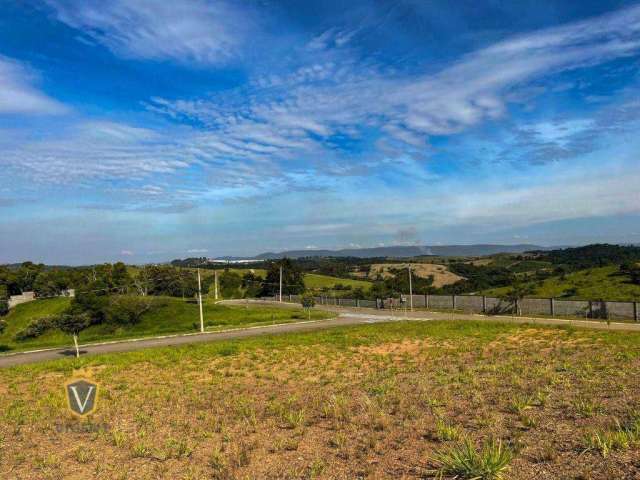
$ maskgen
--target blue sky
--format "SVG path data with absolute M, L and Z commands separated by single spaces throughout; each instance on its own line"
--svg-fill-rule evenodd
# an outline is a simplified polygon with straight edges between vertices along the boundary
M 351 1 L 270 1 L 47 0 L 3 2 L 0 30 L 0 262 L 32 260 L 76 264 L 105 261 L 149 262 L 189 256 L 243 255 L 294 248 L 330 248 L 408 244 L 524 243 L 563 245 L 608 241 L 640 244 L 640 3 L 621 1 L 459 1 L 453 9 L 449 1 Z

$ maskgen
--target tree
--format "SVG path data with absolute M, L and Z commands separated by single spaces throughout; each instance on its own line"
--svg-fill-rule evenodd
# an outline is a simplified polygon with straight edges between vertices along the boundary
M 220 290 L 223 298 L 232 298 L 240 294 L 239 290 L 242 285 L 242 278 L 238 273 L 227 270 L 226 269 L 219 278 Z
M 303 308 L 307 311 L 309 320 L 310 320 L 311 309 L 315 306 L 315 299 L 311 293 L 305 293 L 301 298 L 301 304 Z
M 640 285 L 640 267 L 638 264 L 631 262 L 626 262 L 620 265 L 620 270 L 622 274 L 628 275 L 630 280 L 632 284 Z
M 366 296 L 364 291 L 362 287 L 355 287 L 357 288 L 353 289 L 353 293 L 352 296 L 356 299 L 360 300 L 365 298 Z
M 69 309 L 69 313 L 76 314 L 87 314 L 91 320 L 91 323 L 101 323 L 104 321 L 106 312 L 109 304 L 109 289 L 101 279 L 97 279 L 96 281 L 85 284 L 76 290 L 75 298 L 72 301 Z
M 66 287 L 66 283 L 64 278 L 59 272 L 53 271 L 43 271 L 38 273 L 33 283 L 33 290 L 37 297 L 45 298 L 59 296 Z
M 6 285 L 0 285 L 0 316 L 4 316 L 5 315 L 9 312 L 8 295 L 8 289 Z
M 258 277 L 253 271 L 248 271 L 243 275 L 242 280 L 242 287 L 244 290 L 244 294 L 245 298 L 254 298 L 259 296 L 262 285 L 262 278 Z
M 111 273 L 111 277 L 114 288 L 117 288 L 124 292 L 130 287 L 132 283 L 132 279 L 127 269 L 126 265 L 122 262 L 118 262 L 113 265 Z
M 81 331 L 88 327 L 91 323 L 91 317 L 86 313 L 65 313 L 60 316 L 57 323 L 59 329 L 65 333 L 72 335 L 73 337 L 76 352 L 76 356 L 78 359 L 79 355 L 78 337 Z
M 17 271 L 16 274 L 17 283 L 21 293 L 27 291 L 33 291 L 33 284 L 38 274 L 45 269 L 43 264 L 35 264 L 32 262 L 23 262 Z
M 110 297 L 105 314 L 105 321 L 112 324 L 121 325 L 132 325 L 139 322 L 143 314 L 150 310 L 153 301 L 147 297 L 142 297 L 126 295 L 114 295 Z
M 20 295 L 21 291 L 20 287 L 15 269 L 9 268 L 8 267 L 0 266 L 0 285 L 6 286 L 9 295 Z
M 500 298 L 507 301 L 511 303 L 514 309 L 520 317 L 522 315 L 521 300 L 525 298 L 525 297 L 534 293 L 534 289 L 533 285 L 523 283 L 516 280 L 508 292 L 500 297 Z
M 296 265 L 288 258 L 281 259 L 283 260 L 270 262 L 267 268 L 267 274 L 261 292 L 261 296 L 273 296 L 279 294 L 280 278 L 280 269 L 282 266 L 282 293 L 286 295 L 291 294 L 299 294 L 305 291 L 305 287 L 302 273 Z

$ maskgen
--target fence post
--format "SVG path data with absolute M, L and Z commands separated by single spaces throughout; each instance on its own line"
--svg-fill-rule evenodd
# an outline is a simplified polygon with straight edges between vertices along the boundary
M 593 318 L 593 303 L 590 299 L 588 303 L 589 305 L 589 318 Z
M 552 317 L 555 316 L 555 305 L 554 298 L 550 298 L 550 314 Z
M 429 303 L 430 295 L 428 294 L 426 294 L 426 298 L 425 303 L 427 310 L 429 307 Z
M 452 295 L 452 309 L 455 310 L 456 308 L 456 295 L 454 295 L 456 294 Z
M 357 307 L 359 307 L 360 306 L 359 301 L 360 300 L 356 298 L 355 300 L 356 306 Z
M 638 306 L 638 302 L 633 301 L 633 308 L 634 320 L 635 322 L 639 322 L 640 320 L 639 316 L 640 314 Z
M 484 294 L 482 297 L 482 313 L 485 314 L 486 314 L 486 297 Z

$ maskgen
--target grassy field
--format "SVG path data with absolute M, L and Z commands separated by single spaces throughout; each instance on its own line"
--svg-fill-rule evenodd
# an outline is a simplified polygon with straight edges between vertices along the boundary
M 304 277 L 305 286 L 310 289 L 319 289 L 326 288 L 333 289 L 337 284 L 341 284 L 344 286 L 350 286 L 355 289 L 359 287 L 367 291 L 372 285 L 372 283 L 368 281 L 351 279 L 347 279 L 329 276 L 317 274 L 305 274 Z
M 400 322 L 335 329 L 323 332 L 268 337 L 52 362 L 0 370 L 0 462 L 3 478 L 194 479 L 420 479 L 424 478 L 491 479 L 628 479 L 640 477 L 640 334 L 604 332 L 485 322 L 450 322 Z M 81 433 L 83 424 L 67 412 L 62 383 L 77 375 L 89 376 L 100 384 L 99 408 L 92 418 L 93 432 Z
M 146 313 L 138 324 L 125 327 L 119 327 L 109 324 L 93 325 L 81 333 L 79 340 L 83 343 L 175 333 L 193 332 L 199 329 L 199 316 L 198 307 L 195 302 L 187 302 L 181 299 L 166 297 L 154 297 L 155 304 L 150 311 Z M 9 326 L 0 337 L 0 345 L 5 345 L 3 349 L 20 350 L 66 345 L 70 344 L 71 338 L 58 330 L 49 331 L 37 338 L 21 341 L 14 340 L 15 333 L 27 326 L 29 322 L 37 318 L 61 313 L 71 303 L 69 298 L 57 298 L 30 302 L 16 306 L 5 318 Z M 213 331 L 221 329 L 307 320 L 307 313 L 300 309 L 285 309 L 265 307 L 250 307 L 217 305 L 210 300 L 202 302 L 206 330 Z M 311 319 L 326 318 L 329 314 L 319 311 L 311 311 Z
M 540 297 L 551 297 L 573 299 L 596 300 L 600 299 L 616 301 L 640 301 L 640 286 L 629 283 L 627 277 L 619 274 L 619 269 L 615 266 L 611 266 L 578 271 L 565 275 L 564 279 L 557 277 L 552 277 L 537 285 L 533 296 Z M 485 291 L 484 294 L 494 296 L 503 294 L 510 289 L 506 287 Z M 575 293 L 569 291 L 574 288 L 576 289 Z
M 388 270 L 395 270 L 400 272 L 399 275 L 408 275 L 407 267 L 411 266 L 414 275 L 423 278 L 433 277 L 433 286 L 438 288 L 447 285 L 452 284 L 464 278 L 451 272 L 446 265 L 431 263 L 385 263 L 383 264 L 372 264 L 369 274 L 369 278 L 374 279 L 380 276 L 386 278 L 395 276 Z

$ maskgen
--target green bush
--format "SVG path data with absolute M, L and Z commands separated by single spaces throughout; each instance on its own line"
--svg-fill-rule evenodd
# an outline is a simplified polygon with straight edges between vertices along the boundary
M 46 316 L 48 317 L 43 317 L 33 320 L 22 330 L 18 331 L 14 337 L 16 341 L 22 341 L 33 338 L 37 338 L 46 332 L 46 331 L 57 327 L 58 317 L 52 316 Z
M 8 289 L 6 285 L 0 285 L 0 316 L 2 316 L 7 314 L 9 310 L 8 299 L 9 298 L 8 293 Z
M 143 314 L 151 308 L 153 301 L 148 297 L 120 295 L 115 295 L 110 298 L 104 315 L 107 323 L 122 325 L 132 325 L 139 322 Z
M 479 451 L 470 440 L 466 439 L 464 441 L 446 450 L 438 452 L 434 459 L 439 468 L 439 474 L 452 476 L 456 478 L 474 480 L 499 480 L 503 479 L 514 454 L 503 446 L 501 442 L 492 440 L 482 445 Z

